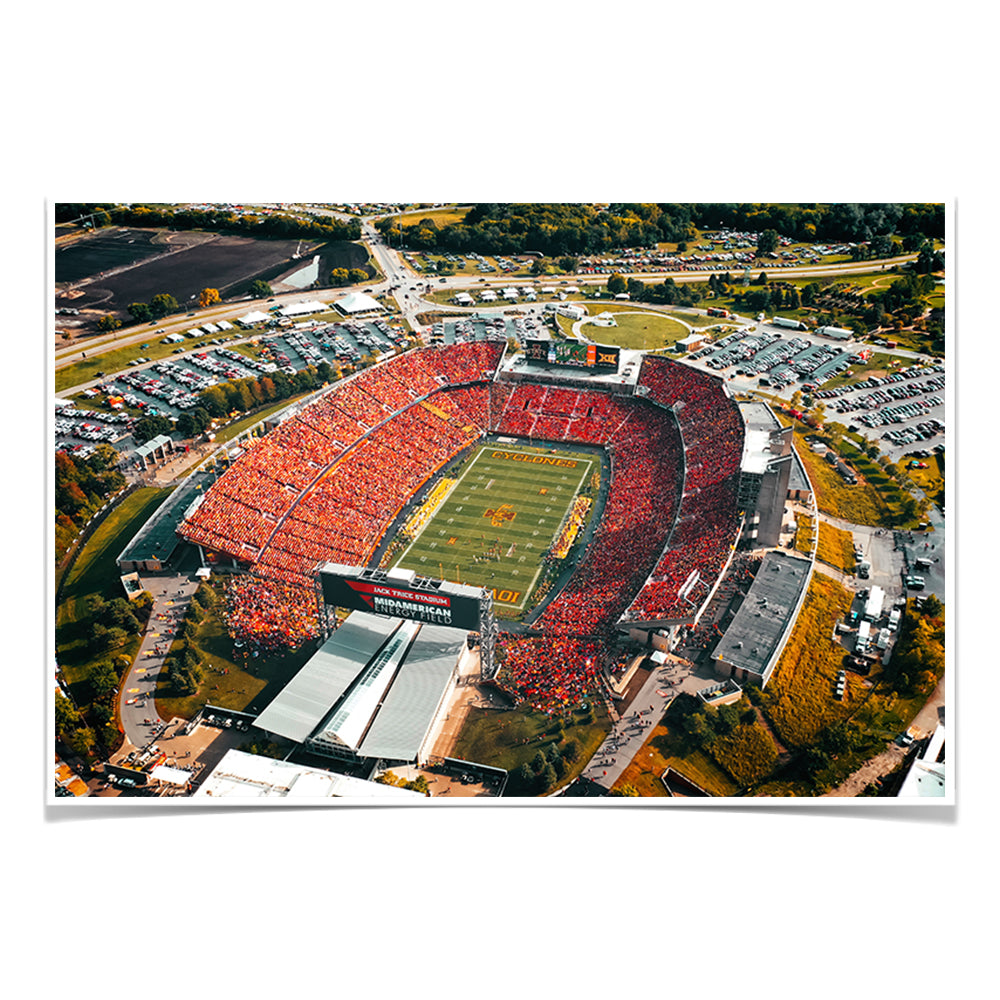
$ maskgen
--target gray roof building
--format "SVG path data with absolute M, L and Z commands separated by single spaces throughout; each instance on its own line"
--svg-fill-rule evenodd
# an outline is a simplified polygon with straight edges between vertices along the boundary
M 751 681 L 764 686 L 768 681 L 790 631 L 804 596 L 810 577 L 812 565 L 810 561 L 779 551 L 773 551 L 766 554 L 750 590 L 712 655 L 712 660 L 719 675 L 741 681 Z
M 468 647 L 466 630 L 354 611 L 258 717 L 255 726 L 304 745 L 313 752 L 348 759 L 366 758 L 420 763 L 429 751 L 425 745 L 454 678 L 461 658 Z

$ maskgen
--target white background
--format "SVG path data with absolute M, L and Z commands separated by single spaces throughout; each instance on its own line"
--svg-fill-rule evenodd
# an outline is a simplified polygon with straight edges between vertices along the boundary
M 554 15 L 540 5 L 386 4 L 344 12 L 335 6 L 181 3 L 147 8 L 125 3 L 55 6 L 9 19 L 3 76 L 7 120 L 4 267 L 6 469 L 4 520 L 14 544 L 3 579 L 7 643 L 5 818 L 11 982 L 81 995 L 233 995 L 237 986 L 259 993 L 401 989 L 494 995 L 552 990 L 716 996 L 727 990 L 813 997 L 966 990 L 993 946 L 996 864 L 990 856 L 998 763 L 992 739 L 997 661 L 988 573 L 996 546 L 994 436 L 976 425 L 994 414 L 987 359 L 996 355 L 995 258 L 988 238 L 995 230 L 995 57 L 988 25 L 925 2 L 890 8 L 846 1 L 804 18 L 805 4 L 710 4 L 703 16 L 662 8 L 578 5 Z M 960 675 L 958 705 L 949 704 L 949 751 L 958 762 L 958 807 L 941 812 L 883 808 L 569 808 L 258 810 L 213 812 L 44 808 L 52 761 L 43 729 L 51 670 L 46 592 L 50 547 L 47 328 L 52 289 L 45 239 L 45 200 L 352 200 L 955 201 L 958 240 L 948 248 L 949 298 L 958 304 L 958 328 L 950 328 L 949 394 L 960 390 L 959 420 L 949 423 L 949 541 L 957 545 L 958 590 L 948 597 L 952 668 Z

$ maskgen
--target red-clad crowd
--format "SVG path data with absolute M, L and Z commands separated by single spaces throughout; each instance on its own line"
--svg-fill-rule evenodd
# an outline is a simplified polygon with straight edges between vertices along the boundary
M 578 637 L 606 635 L 632 602 L 630 618 L 683 617 L 692 608 L 677 592 L 695 569 L 701 578 L 693 600 L 711 586 L 729 557 L 738 524 L 736 484 L 743 442 L 742 419 L 718 380 L 668 359 L 645 357 L 639 379 L 647 400 L 529 383 L 486 383 L 505 349 L 502 342 L 474 342 L 417 350 L 361 372 L 285 422 L 249 450 L 216 483 L 180 531 L 185 537 L 252 564 L 254 574 L 233 589 L 228 615 L 235 633 L 257 636 L 258 645 L 316 633 L 311 571 L 320 561 L 367 564 L 393 520 L 426 480 L 489 427 L 502 434 L 607 447 L 612 470 L 604 511 L 584 560 L 535 623 L 546 639 L 508 640 L 507 681 L 517 696 L 547 705 L 581 696 L 599 645 Z
M 233 588 L 229 618 L 240 635 L 255 634 L 262 644 L 300 634 L 307 621 L 315 633 L 315 612 L 310 573 L 319 561 L 365 564 L 401 507 L 433 473 L 481 435 L 488 409 L 488 389 L 482 382 L 491 375 L 503 352 L 503 342 L 481 342 L 429 348 L 395 358 L 376 368 L 368 368 L 286 421 L 254 445 L 221 476 L 180 530 L 184 538 L 253 565 L 253 574 Z M 280 613 L 281 599 L 280 594 L 290 600 L 289 617 Z M 432 393 L 425 405 L 414 402 L 424 389 Z M 451 390 L 446 379 L 452 378 L 465 387 Z
M 503 635 L 498 646 L 501 665 L 496 681 L 517 703 L 526 702 L 537 710 L 551 714 L 562 714 L 599 695 L 603 647 L 600 643 L 564 636 L 550 636 L 526 638 Z
M 274 533 L 256 563 L 256 572 L 306 586 L 317 562 L 366 563 L 396 516 L 427 479 L 482 434 L 479 425 L 456 408 L 455 425 L 420 404 L 398 413 L 386 424 L 362 439 L 296 506 Z M 486 387 L 478 387 L 479 395 L 485 399 Z
M 318 612 L 314 593 L 308 589 L 284 585 L 277 581 L 262 579 L 250 575 L 234 577 L 227 585 L 223 615 L 228 631 L 237 643 L 241 643 L 252 653 L 298 647 L 302 642 L 318 636 Z
M 631 619 L 681 618 L 691 615 L 715 583 L 733 550 L 739 525 L 737 505 L 738 476 L 743 446 L 743 426 L 736 404 L 723 392 L 721 380 L 662 358 L 645 357 L 640 371 L 639 384 L 648 387 L 650 400 L 673 407 L 681 431 L 686 462 L 684 489 L 676 527 L 666 550 L 628 612 Z M 679 592 L 697 570 L 697 580 L 683 598 Z
M 603 515 L 586 555 L 564 589 L 551 602 L 536 622 L 537 627 L 561 634 L 605 634 L 618 620 L 631 598 L 642 585 L 663 548 L 677 508 L 682 456 L 676 428 L 653 408 L 642 404 L 621 402 L 616 405 L 628 410 L 623 421 L 613 412 L 604 427 L 615 425 L 615 439 L 603 441 L 611 455 L 612 475 Z

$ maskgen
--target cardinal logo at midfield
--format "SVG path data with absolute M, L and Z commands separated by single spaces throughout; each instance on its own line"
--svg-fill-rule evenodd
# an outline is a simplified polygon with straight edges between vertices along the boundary
M 510 504 L 504 504 L 498 508 L 485 510 L 483 516 L 491 518 L 491 525 L 498 527 L 503 526 L 506 522 L 511 521 L 516 517 L 516 513 Z

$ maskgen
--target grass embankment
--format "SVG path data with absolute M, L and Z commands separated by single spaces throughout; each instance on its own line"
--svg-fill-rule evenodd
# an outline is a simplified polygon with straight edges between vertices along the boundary
M 57 660 L 74 696 L 95 663 L 108 659 L 110 655 L 134 658 L 141 641 L 139 636 L 131 637 L 126 644 L 109 652 L 93 653 L 88 649 L 89 619 L 88 601 L 92 596 L 108 600 L 124 596 L 116 559 L 126 545 L 159 505 L 169 496 L 171 489 L 144 488 L 136 491 L 119 503 L 106 517 L 83 547 L 66 576 L 60 601 L 56 609 L 55 647 Z M 80 690 L 80 697 L 86 701 L 85 691 Z
M 810 556 L 814 549 L 816 542 L 816 526 L 814 517 L 800 512 L 796 517 L 795 551 Z
M 629 785 L 635 787 L 640 796 L 666 797 L 667 793 L 660 777 L 667 768 L 671 768 L 713 796 L 726 797 L 736 795 L 738 786 L 714 760 L 704 751 L 678 753 L 678 740 L 672 737 L 669 724 L 670 714 L 669 709 L 663 719 L 656 727 L 615 784 L 616 789 Z
M 392 216 L 393 221 L 405 227 L 410 226 L 415 226 L 424 221 L 432 221 L 440 228 L 444 226 L 460 223 L 465 217 L 469 210 L 469 206 L 460 208 L 437 208 L 418 212 L 398 214 Z
M 816 573 L 791 638 L 761 699 L 762 707 L 775 733 L 792 751 L 791 762 L 755 790 L 758 795 L 817 795 L 841 782 L 866 761 L 882 751 L 888 741 L 904 731 L 928 699 L 935 682 L 933 677 L 918 691 L 903 693 L 893 689 L 892 665 L 885 669 L 876 661 L 866 681 L 848 670 L 846 693 L 842 702 L 834 694 L 835 675 L 843 667 L 844 649 L 829 636 L 851 604 L 852 595 L 833 580 Z M 839 729 L 850 737 L 839 744 L 830 742 L 829 734 Z
M 855 563 L 852 533 L 821 521 L 819 527 L 819 538 L 817 552 L 817 559 L 846 573 L 852 573 Z
M 763 707 L 779 739 L 789 747 L 800 748 L 809 745 L 821 729 L 847 718 L 864 700 L 867 690 L 861 678 L 850 672 L 847 676 L 847 690 L 843 701 L 837 700 L 834 693 L 837 674 L 843 665 L 845 649 L 831 640 L 836 623 L 844 619 L 852 604 L 853 595 L 834 580 L 816 572 L 812 577 L 807 595 L 790 637 L 763 695 Z
M 922 490 L 929 499 L 942 508 L 945 502 L 945 455 L 934 453 L 928 458 L 919 460 L 927 463 L 928 469 L 905 468 L 906 474 L 918 488 Z M 901 460 L 900 465 L 906 465 Z
M 223 577 L 218 577 L 213 582 L 218 599 L 215 609 L 208 611 L 196 627 L 196 633 L 190 644 L 204 670 L 204 680 L 196 694 L 183 697 L 175 696 L 164 671 L 159 674 L 156 692 L 156 708 L 161 718 L 168 719 L 177 716 L 188 719 L 207 703 L 239 711 L 260 712 L 302 667 L 315 650 L 315 643 L 307 644 L 296 651 L 283 654 L 244 658 L 234 645 L 217 613 L 222 603 Z M 186 642 L 182 639 L 177 639 L 171 645 L 168 655 L 182 655 Z
M 511 775 L 506 795 L 527 794 L 519 786 L 514 772 L 525 764 L 530 765 L 538 750 L 546 755 L 554 745 L 562 751 L 569 742 L 575 742 L 579 751 L 576 762 L 567 762 L 567 768 L 556 787 L 567 785 L 579 775 L 605 738 L 611 726 L 604 704 L 593 704 L 593 721 L 588 723 L 584 711 L 574 711 L 572 723 L 564 727 L 562 740 L 551 717 L 522 704 L 508 711 L 500 711 L 471 708 L 452 751 L 454 757 L 506 769 Z
M 796 449 L 814 488 L 817 508 L 823 513 L 858 524 L 891 527 L 916 527 L 916 519 L 906 520 L 899 507 L 903 494 L 883 470 L 852 445 L 844 441 L 840 448 L 841 456 L 852 465 L 861 478 L 856 485 L 848 486 L 836 469 L 821 456 L 812 451 L 806 436 L 814 437 L 816 432 L 797 423 L 794 430 Z M 791 418 L 778 410 L 777 417 L 784 426 L 792 422 Z

